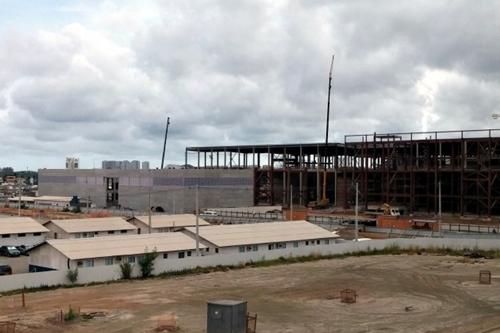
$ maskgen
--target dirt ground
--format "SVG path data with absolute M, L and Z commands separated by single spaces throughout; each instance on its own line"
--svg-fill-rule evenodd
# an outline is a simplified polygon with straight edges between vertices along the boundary
M 158 316 L 175 313 L 181 332 L 204 332 L 206 325 L 206 300 L 222 298 L 242 298 L 248 300 L 248 311 L 258 314 L 257 332 L 303 333 L 308 332 L 484 332 L 500 332 L 500 260 L 483 260 L 476 262 L 460 257 L 420 255 L 354 257 L 263 268 L 255 268 L 163 279 L 155 279 L 31 293 L 26 295 L 27 309 L 21 309 L 21 295 L 0 297 L 0 320 L 11 320 L 17 323 L 17 332 L 152 332 L 156 326 Z M 53 319 L 61 308 L 67 309 L 70 305 L 75 308 L 80 307 L 82 312 L 104 312 L 105 316 L 84 321 L 78 320 L 66 325 L 55 324 Z M 359 296 L 356 304 L 340 303 L 339 293 L 343 288 L 354 288 Z M 479 285 L 478 280 L 479 270 L 489 269 L 494 277 L 491 285 Z

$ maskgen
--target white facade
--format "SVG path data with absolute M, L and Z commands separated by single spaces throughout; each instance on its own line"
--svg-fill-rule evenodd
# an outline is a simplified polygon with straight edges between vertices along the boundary
M 29 248 L 38 244 L 42 243 L 46 240 L 47 232 L 37 232 L 33 233 L 18 233 L 4 234 L 0 235 L 0 246 L 19 246 L 23 245 Z

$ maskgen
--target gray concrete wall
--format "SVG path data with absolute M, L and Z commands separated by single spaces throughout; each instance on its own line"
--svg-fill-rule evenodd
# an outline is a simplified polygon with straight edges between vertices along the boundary
M 148 209 L 148 192 L 151 191 L 151 206 L 160 206 L 167 212 L 193 212 L 195 208 L 195 186 L 199 184 L 199 200 L 200 208 L 253 206 L 254 174 L 252 169 L 235 170 L 221 169 L 152 170 L 121 170 L 85 169 L 70 170 L 62 169 L 58 170 L 40 169 L 39 174 L 39 195 L 46 195 L 69 196 L 77 195 L 82 198 L 90 197 L 92 202 L 98 207 L 106 207 L 106 198 L 105 177 L 119 177 L 119 203 L 121 207 L 144 211 Z

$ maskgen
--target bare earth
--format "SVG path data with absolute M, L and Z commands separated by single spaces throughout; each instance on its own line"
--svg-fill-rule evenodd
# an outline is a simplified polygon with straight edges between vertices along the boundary
M 155 279 L 32 293 L 26 295 L 27 309 L 21 309 L 21 295 L 0 297 L 0 320 L 17 321 L 17 332 L 152 332 L 156 326 L 158 317 L 175 312 L 181 332 L 204 332 L 206 325 L 206 300 L 221 298 L 243 298 L 248 300 L 248 311 L 258 313 L 257 332 L 285 332 L 289 333 L 326 332 L 500 332 L 500 260 L 484 260 L 476 264 L 461 257 L 418 255 L 403 256 L 374 256 L 329 260 L 264 268 L 254 268 L 166 279 Z M 82 312 L 103 311 L 106 316 L 85 321 L 80 320 L 63 325 L 53 323 L 56 312 L 62 308 L 67 309 L 69 305 L 80 307 Z M 354 288 L 359 296 L 357 304 L 340 303 L 339 292 L 345 288 Z M 479 285 L 478 274 L 481 269 L 491 270 L 494 277 L 491 285 Z

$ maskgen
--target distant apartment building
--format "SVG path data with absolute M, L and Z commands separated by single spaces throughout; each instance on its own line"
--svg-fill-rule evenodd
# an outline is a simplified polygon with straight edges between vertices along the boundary
M 137 160 L 129 161 L 128 160 L 118 161 L 110 160 L 112 161 L 102 161 L 102 169 L 113 170 L 139 170 L 141 167 L 141 162 Z M 149 169 L 149 162 L 145 161 L 142 164 L 143 169 Z
M 79 167 L 79 158 L 77 157 L 66 157 L 66 165 L 65 163 L 66 169 L 78 169 Z

